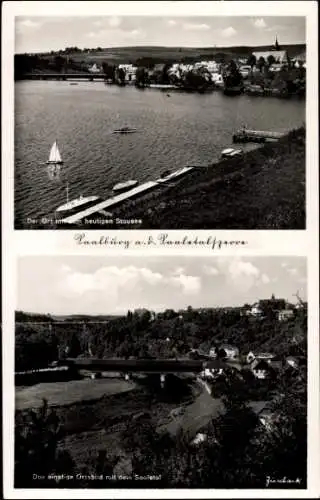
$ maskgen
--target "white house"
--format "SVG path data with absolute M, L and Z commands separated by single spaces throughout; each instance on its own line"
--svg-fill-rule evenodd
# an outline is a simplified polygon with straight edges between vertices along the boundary
M 136 79 L 136 77 L 137 67 L 131 64 L 120 64 L 119 66 L 119 70 L 120 68 L 124 70 L 125 74 L 125 80 L 126 82 L 135 81 Z
M 210 73 L 218 73 L 220 68 L 220 65 L 215 61 L 207 61 L 205 66 Z
M 224 85 L 224 81 L 222 75 L 219 73 L 211 73 L 211 77 L 214 84 L 218 86 L 222 86 Z
M 281 321 L 286 321 L 294 316 L 294 311 L 290 309 L 286 309 L 278 311 L 278 320 Z
M 211 348 L 209 352 L 209 356 L 215 358 L 217 355 L 217 351 L 215 347 Z
M 258 379 L 267 379 L 270 373 L 270 368 L 268 362 L 264 360 L 255 359 L 252 363 L 251 365 L 251 369 L 254 376 Z
M 303 67 L 306 68 L 306 54 L 305 52 L 301 54 L 300 54 L 293 58 L 293 62 L 295 67 L 299 67 L 301 63 Z
M 251 66 L 247 65 L 244 65 L 240 66 L 239 70 L 243 78 L 247 78 L 251 72 Z
M 270 66 L 269 71 L 274 73 L 278 72 L 282 70 L 283 66 L 281 63 L 275 63 Z
M 205 368 L 201 373 L 201 378 L 206 379 L 213 379 L 223 374 L 223 368 L 217 368 L 211 367 L 213 368 Z
M 227 344 L 222 344 L 218 350 L 223 352 L 224 350 L 225 356 L 228 359 L 234 359 L 238 357 L 239 355 L 239 350 L 238 348 Z
M 259 303 L 256 303 L 251 307 L 250 314 L 251 315 L 255 317 L 259 317 L 262 316 L 263 312 L 261 308 L 260 307 Z
M 98 64 L 94 63 L 91 67 L 88 68 L 88 71 L 92 73 L 99 73 L 101 72 L 101 68 L 96 65 Z

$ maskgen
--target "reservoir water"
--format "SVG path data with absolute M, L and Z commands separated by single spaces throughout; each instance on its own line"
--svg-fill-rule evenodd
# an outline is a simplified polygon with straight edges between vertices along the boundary
M 52 217 L 56 208 L 66 202 L 66 184 L 68 180 L 70 197 L 96 195 L 106 198 L 110 196 L 112 187 L 117 183 L 132 179 L 142 182 L 156 179 L 164 170 L 172 170 L 189 165 L 205 165 L 218 159 L 222 149 L 231 146 L 233 131 L 245 124 L 249 128 L 271 130 L 283 132 L 302 125 L 305 120 L 305 101 L 296 99 L 288 100 L 275 98 L 240 96 L 225 96 L 219 91 L 207 94 L 185 93 L 170 91 L 170 97 L 164 92 L 154 89 L 139 90 L 133 87 L 122 87 L 106 85 L 102 82 L 80 82 L 76 87 L 65 81 L 23 81 L 15 83 L 15 227 L 20 230 L 29 228 L 28 218 Z M 59 177 L 50 177 L 46 163 L 51 146 L 57 139 L 63 163 Z M 112 134 L 113 130 L 125 126 L 136 128 L 138 132 L 131 134 Z

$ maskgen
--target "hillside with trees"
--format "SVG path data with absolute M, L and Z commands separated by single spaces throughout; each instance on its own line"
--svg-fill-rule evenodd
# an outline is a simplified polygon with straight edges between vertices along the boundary
M 114 218 L 126 216 L 127 218 L 143 220 L 138 229 L 213 229 L 244 229 L 304 229 L 305 222 L 305 126 L 292 131 L 275 143 L 268 143 L 257 149 L 247 152 L 241 156 L 224 160 L 206 167 L 196 168 L 177 183 L 133 200 L 127 200 L 119 208 L 115 207 L 113 214 Z
M 173 435 L 164 430 L 160 432 L 157 423 L 164 409 L 169 409 L 163 397 L 151 387 L 144 397 L 137 393 L 122 400 L 122 407 L 119 400 L 105 398 L 89 405 L 84 403 L 70 408 L 60 407 L 51 409 L 45 400 L 41 409 L 16 413 L 15 442 L 15 487 L 80 488 L 106 488 L 123 487 L 123 481 L 119 480 L 119 475 L 126 475 L 126 487 L 135 488 L 270 488 L 297 489 L 306 487 L 307 427 L 307 383 L 306 368 L 302 367 L 299 372 L 287 370 L 282 372 L 279 377 L 271 408 L 276 417 L 270 426 L 263 425 L 250 404 L 250 395 L 243 391 L 239 394 L 237 381 L 230 378 L 222 399 L 225 412 L 212 418 L 202 430 L 206 435 L 206 441 L 196 445 L 183 430 Z M 35 471 L 41 478 L 32 480 Z M 100 442 L 91 449 L 89 443 Z M 288 481 L 276 483 L 285 477 Z M 270 477 L 277 482 L 269 484 Z M 113 409 L 113 418 L 109 413 Z
M 192 63 L 201 60 L 213 59 L 220 63 L 228 63 L 232 58 L 242 57 L 247 58 L 256 50 L 267 50 L 271 47 L 221 47 L 217 48 L 209 47 L 204 48 L 172 47 L 139 47 L 89 48 L 68 47 L 63 50 L 45 53 L 29 54 L 14 54 L 14 71 L 16 80 L 23 79 L 26 73 L 35 72 L 43 72 L 48 73 L 53 72 L 67 72 L 88 73 L 88 67 L 94 64 L 107 65 L 111 68 L 123 64 L 135 64 L 139 67 L 151 69 L 157 64 L 163 64 L 170 65 L 175 62 L 184 63 Z M 287 50 L 289 57 L 293 57 L 307 49 L 304 43 L 294 45 L 283 45 L 282 49 Z
M 241 361 L 250 351 L 269 352 L 284 360 L 291 354 L 301 361 L 298 369 L 283 363 L 271 380 L 254 380 L 241 371 L 226 367 L 225 374 L 211 381 L 212 394 L 201 392 L 185 378 L 169 375 L 164 388 L 160 388 L 159 377 L 149 376 L 135 385 L 131 392 L 112 396 L 105 395 L 97 400 L 79 402 L 53 408 L 46 400 L 38 410 L 17 410 L 15 430 L 15 487 L 80 488 L 105 488 L 124 487 L 119 475 L 127 476 L 126 487 L 161 488 L 306 488 L 307 426 L 307 304 L 301 302 L 290 319 L 280 322 L 273 306 L 282 307 L 281 299 L 260 300 L 265 315 L 258 318 L 243 314 L 249 307 L 188 309 L 179 311 L 168 309 L 156 315 L 151 311 L 142 309 L 105 322 L 94 322 L 91 317 L 80 323 L 69 321 L 29 322 L 33 315 L 17 313 L 16 334 L 16 369 L 44 366 L 51 360 L 67 356 L 139 358 L 172 358 L 190 356 L 191 349 L 205 352 L 226 342 L 239 349 Z M 196 424 L 206 439 L 197 444 L 191 431 L 183 427 L 171 432 L 172 411 L 192 409 L 199 397 L 203 404 L 219 408 L 202 421 L 198 421 L 190 410 L 189 421 Z M 261 410 L 267 405 L 267 417 L 261 418 Z M 288 480 L 283 483 L 269 481 L 284 478 Z M 40 476 L 36 482 L 31 478 L 35 472 Z
M 186 310 L 178 312 L 169 309 L 155 316 L 151 311 L 133 312 L 129 311 L 126 316 L 113 318 L 106 322 L 83 321 L 79 324 L 75 322 L 30 323 L 25 320 L 16 323 L 16 371 L 46 367 L 51 362 L 64 356 L 73 357 L 79 356 L 101 358 L 171 358 L 187 356 L 191 349 L 196 348 L 208 353 L 211 347 L 224 343 L 235 345 L 243 356 L 255 349 L 270 351 L 280 356 L 299 354 L 299 350 L 306 352 L 306 343 L 307 313 L 303 310 L 296 310 L 294 317 L 286 322 L 279 322 L 275 316 L 270 315 L 261 320 L 241 314 L 241 309 L 206 309 L 199 311 L 190 307 Z M 21 319 L 21 313 L 17 313 L 17 317 Z

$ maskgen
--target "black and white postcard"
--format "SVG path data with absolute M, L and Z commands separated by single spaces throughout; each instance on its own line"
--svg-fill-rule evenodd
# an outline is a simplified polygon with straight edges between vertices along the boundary
M 318 7 L 315 1 L 226 1 L 80 1 L 4 2 L 2 21 L 2 108 L 3 374 L 4 498 L 133 498 L 308 498 L 320 495 L 319 312 Z

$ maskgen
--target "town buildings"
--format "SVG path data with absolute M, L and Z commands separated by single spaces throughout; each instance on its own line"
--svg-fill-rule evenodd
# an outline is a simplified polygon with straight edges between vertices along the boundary
M 119 67 L 119 69 L 123 69 L 125 73 L 125 82 L 130 83 L 128 82 L 133 82 L 136 80 L 136 76 L 137 68 L 135 65 L 131 64 L 121 64 L 117 67 Z

